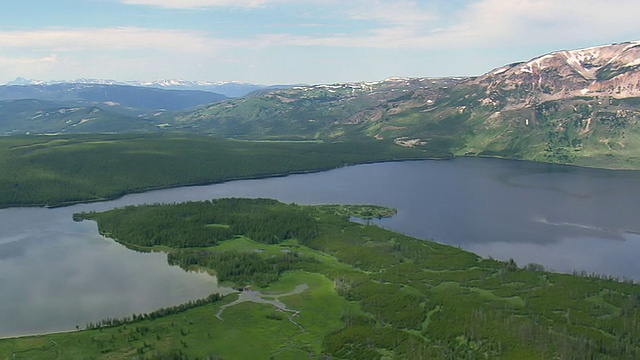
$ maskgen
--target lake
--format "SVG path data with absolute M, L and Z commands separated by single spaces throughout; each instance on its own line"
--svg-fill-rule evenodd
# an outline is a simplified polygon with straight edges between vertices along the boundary
M 608 274 L 640 281 L 640 263 L 636 258 L 640 251 L 640 172 L 597 170 L 566 166 L 481 158 L 461 158 L 441 161 L 412 161 L 358 165 L 323 172 L 262 179 L 234 181 L 215 185 L 176 188 L 129 195 L 117 200 L 52 209 L 38 208 L 16 208 L 0 210 L 0 335 L 8 336 L 66 330 L 108 317 L 122 317 L 184 302 L 206 296 L 213 292 L 230 292 L 229 288 L 219 287 L 215 278 L 205 273 L 190 273 L 168 265 L 164 254 L 135 252 L 99 235 L 94 222 L 74 223 L 71 218 L 74 212 L 104 210 L 125 205 L 162 202 L 177 202 L 225 197 L 266 197 L 303 204 L 345 203 L 382 205 L 396 208 L 399 212 L 393 218 L 376 221 L 380 226 L 409 235 L 461 247 L 487 257 L 505 260 L 513 257 L 519 265 L 537 263 L 561 272 L 582 271 Z

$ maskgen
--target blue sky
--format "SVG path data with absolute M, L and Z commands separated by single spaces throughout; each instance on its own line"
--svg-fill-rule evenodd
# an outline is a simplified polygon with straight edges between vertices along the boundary
M 0 4 L 0 85 L 19 77 L 44 80 L 65 80 L 88 78 L 143 81 L 173 78 L 216 81 L 239 81 L 266 84 L 299 83 L 324 83 L 379 80 L 389 77 L 433 77 L 479 75 L 507 63 L 526 60 L 548 52 L 640 39 L 640 3 L 636 0 L 448 0 L 417 1 L 403 0 L 80 0 L 33 1 L 3 0 Z

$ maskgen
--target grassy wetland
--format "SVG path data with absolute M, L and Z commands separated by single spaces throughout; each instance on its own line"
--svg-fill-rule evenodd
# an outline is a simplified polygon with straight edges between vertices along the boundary
M 76 220 L 96 220 L 100 232 L 136 249 L 166 251 L 169 262 L 183 267 L 205 269 L 242 291 L 193 307 L 185 307 L 165 316 L 138 314 L 116 326 L 94 327 L 90 330 L 2 340 L 0 346 L 1 358 L 51 359 L 56 358 L 156 358 L 201 359 L 332 357 L 350 359 L 404 358 L 474 359 L 482 358 L 517 359 L 561 358 L 566 359 L 603 359 L 638 358 L 640 348 L 640 285 L 598 277 L 583 277 L 548 272 L 538 265 L 519 266 L 515 262 L 484 259 L 461 249 L 408 237 L 373 226 L 348 221 L 357 214 L 379 217 L 394 213 L 384 208 L 364 206 L 303 206 L 264 199 L 222 199 L 181 204 L 129 207 L 98 213 L 76 214 Z

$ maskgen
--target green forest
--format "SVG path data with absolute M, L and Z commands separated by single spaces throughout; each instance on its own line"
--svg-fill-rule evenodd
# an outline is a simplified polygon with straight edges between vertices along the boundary
M 340 142 L 292 141 L 253 141 L 224 139 L 207 136 L 173 133 L 169 134 L 136 134 L 130 135 L 100 134 L 8 137 L 0 137 L 0 207 L 31 206 L 59 206 L 82 202 L 117 198 L 128 193 L 186 185 L 208 184 L 236 179 L 283 175 L 294 173 L 324 170 L 352 164 L 368 162 L 449 157 L 451 154 L 437 150 L 420 150 L 404 148 L 387 141 L 353 140 Z
M 393 210 L 370 206 L 307 206 L 280 203 L 270 199 L 222 199 L 181 204 L 128 207 L 97 213 L 75 214 L 76 221 L 96 220 L 100 232 L 138 251 L 166 251 L 170 263 L 189 269 L 206 270 L 218 276 L 220 280 L 242 290 L 207 303 L 157 317 L 136 316 L 115 327 L 111 322 L 79 332 L 0 340 L 0 354 L 5 358 L 53 359 L 84 358 L 189 359 L 271 359 L 326 358 L 351 359 L 556 359 L 634 359 L 640 357 L 640 285 L 609 279 L 549 272 L 537 264 L 519 266 L 513 261 L 488 260 L 458 248 L 413 238 L 376 227 L 348 221 L 353 216 L 381 217 L 392 215 Z M 287 305 L 288 312 L 264 302 L 237 302 L 250 289 L 266 299 L 276 299 Z

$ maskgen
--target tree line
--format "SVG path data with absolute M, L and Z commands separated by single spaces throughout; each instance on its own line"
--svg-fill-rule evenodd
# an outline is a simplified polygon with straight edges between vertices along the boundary
M 420 151 L 400 147 L 386 141 L 312 142 L 273 142 L 237 141 L 219 138 L 179 134 L 138 134 L 134 135 L 104 134 L 10 137 L 0 138 L 0 207 L 19 206 L 53 206 L 114 198 L 129 193 L 152 189 L 185 185 L 206 184 L 242 178 L 252 178 L 328 169 L 361 162 L 424 158 L 431 155 Z
M 219 301 L 223 297 L 219 294 L 215 293 L 203 298 L 174 306 L 161 308 L 150 313 L 134 314 L 130 317 L 114 318 L 106 318 L 99 321 L 86 324 L 85 329 L 89 330 L 116 326 L 147 320 L 152 320 L 174 314 L 184 312 L 190 309 Z

